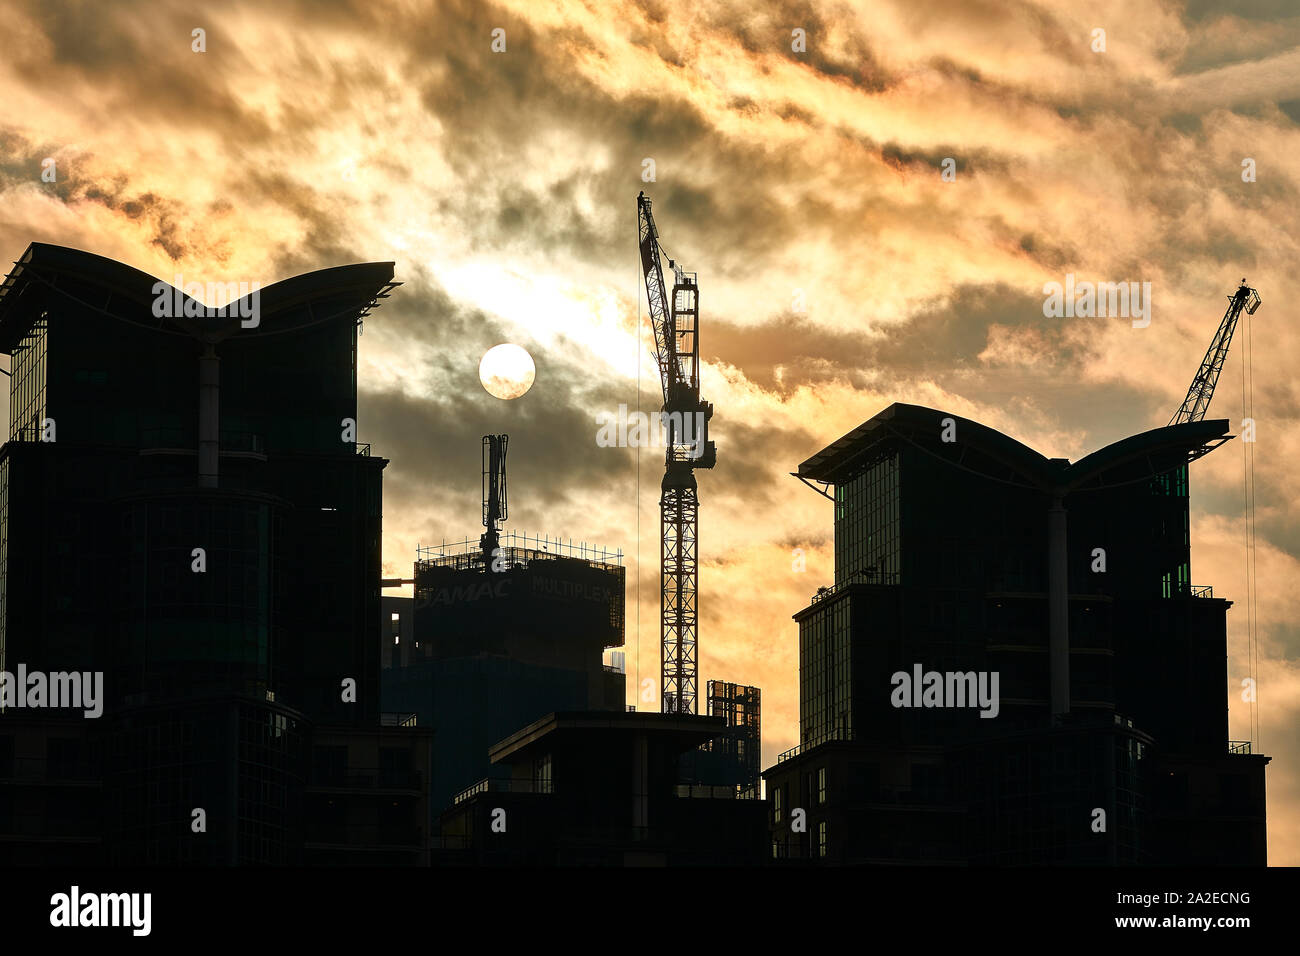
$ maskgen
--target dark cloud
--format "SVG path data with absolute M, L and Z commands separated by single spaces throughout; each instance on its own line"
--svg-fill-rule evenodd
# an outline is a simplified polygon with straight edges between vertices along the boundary
M 1072 322 L 1091 321 L 1044 317 L 1042 295 L 993 286 L 959 286 L 945 302 L 922 307 L 905 323 L 884 327 L 871 334 L 833 329 L 815 323 L 804 315 L 788 314 L 755 326 L 740 326 L 723 319 L 713 319 L 703 346 L 710 361 L 724 361 L 739 367 L 750 380 L 786 395 L 796 387 L 870 372 L 901 378 L 917 375 L 937 378 L 980 366 L 979 356 L 988 346 L 992 327 L 1029 330 L 1043 345 L 1042 358 L 1048 362 L 1051 374 L 1079 364 L 1091 354 L 1069 334 Z
M 400 511 L 434 510 L 446 516 L 476 514 L 479 497 L 480 446 L 483 434 L 511 433 L 509 456 L 513 515 L 541 531 L 542 516 L 582 495 L 591 495 L 591 509 L 625 499 L 634 461 L 630 450 L 597 446 L 597 412 L 616 413 L 620 403 L 635 405 L 635 395 L 620 389 L 620 383 L 592 377 L 593 362 L 579 343 L 563 340 L 550 348 L 524 341 L 537 367 L 537 381 L 524 397 L 506 402 L 489 395 L 478 381 L 478 360 L 487 349 L 511 338 L 502 322 L 476 309 L 459 307 L 427 273 L 417 271 L 372 315 L 361 343 L 363 352 L 369 341 L 385 346 L 400 342 L 405 352 L 419 356 L 429 368 L 427 381 L 404 382 L 402 389 L 369 390 L 363 381 L 359 398 L 360 430 L 376 454 L 391 459 L 385 474 L 385 497 Z

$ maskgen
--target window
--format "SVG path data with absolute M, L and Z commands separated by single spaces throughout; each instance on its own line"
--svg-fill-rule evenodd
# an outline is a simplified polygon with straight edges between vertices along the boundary
M 410 752 L 407 748 L 391 747 L 380 747 L 379 752 L 379 764 L 380 779 L 383 786 L 407 788 L 413 786 L 413 776 L 410 769 Z
M 23 441 L 39 441 L 42 432 L 41 423 L 46 416 L 47 342 L 48 317 L 43 311 L 14 349 L 10 371 L 10 440 Z
M 823 821 L 818 824 L 818 854 L 821 859 L 827 857 L 827 823 Z
M 318 745 L 313 748 L 313 775 L 317 784 L 331 786 L 337 786 L 346 780 L 347 774 L 348 759 L 346 746 L 328 746 Z
M 818 804 L 825 804 L 827 796 L 827 781 L 826 768 L 824 767 L 818 769 L 817 780 L 817 800 Z
M 810 747 L 829 739 L 852 739 L 850 609 L 847 601 L 826 601 L 800 623 L 800 744 Z M 806 779 L 809 794 L 812 787 L 811 772 Z
M 897 583 L 901 567 L 899 493 L 899 457 L 892 451 L 879 457 L 846 482 L 836 486 L 837 498 L 835 533 L 835 557 L 836 583 L 859 582 L 884 585 Z
M 782 819 L 782 786 L 778 786 L 773 789 L 774 811 L 774 822 L 780 823 Z

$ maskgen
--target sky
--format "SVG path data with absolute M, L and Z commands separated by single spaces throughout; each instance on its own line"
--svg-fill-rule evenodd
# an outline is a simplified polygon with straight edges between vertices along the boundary
M 1178 407 L 1233 292 L 1244 276 L 1264 303 L 1239 329 L 1209 413 L 1242 432 L 1244 355 L 1253 375 L 1258 669 L 1248 654 L 1243 441 L 1235 440 L 1192 465 L 1192 581 L 1236 602 L 1228 616 L 1229 734 L 1268 754 L 1269 862 L 1300 865 L 1300 512 L 1293 468 L 1300 459 L 1300 343 L 1289 310 L 1300 292 L 1300 7 L 1290 0 L 1197 0 L 1159 3 L 878 0 L 869 3 L 665 2 L 90 2 L 0 0 L 0 255 L 14 261 L 33 240 L 82 248 L 170 280 L 261 283 L 349 262 L 392 261 L 401 287 L 365 321 L 359 356 L 359 439 L 385 458 L 384 572 L 409 578 L 416 545 L 478 536 L 480 436 L 509 432 L 510 529 L 620 548 L 628 555 L 628 683 L 658 675 L 658 450 L 600 447 L 597 416 L 661 404 L 637 249 L 636 193 L 650 194 L 665 249 L 700 277 L 702 396 L 713 404 L 718 467 L 700 475 L 699 675 L 762 687 L 764 768 L 798 741 L 797 626 L 791 618 L 833 574 L 831 505 L 788 475 L 801 461 L 895 401 L 929 405 L 991 425 L 1051 457 L 1078 458 L 1124 436 L 1164 425 Z M 1076 281 L 1150 283 L 1150 318 L 1044 315 L 1044 285 Z M 504 341 L 524 346 L 537 364 L 533 389 L 512 402 L 490 397 L 477 380 L 482 353 Z M 1239 688 L 1258 679 L 1257 731 Z

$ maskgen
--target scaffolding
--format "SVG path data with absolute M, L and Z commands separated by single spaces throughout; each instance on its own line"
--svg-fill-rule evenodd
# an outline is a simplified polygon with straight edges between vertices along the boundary
M 723 718 L 727 729 L 725 734 L 714 738 L 707 746 L 711 752 L 722 754 L 725 760 L 734 766 L 736 774 L 736 793 L 739 798 L 758 798 L 760 781 L 761 721 L 760 691 L 758 687 L 711 679 L 707 684 L 707 709 L 710 716 Z

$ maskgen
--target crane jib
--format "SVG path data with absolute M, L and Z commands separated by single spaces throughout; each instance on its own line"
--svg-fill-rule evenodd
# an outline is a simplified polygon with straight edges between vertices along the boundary
M 1260 306 L 1261 300 L 1257 290 L 1246 286 L 1244 278 L 1241 285 L 1230 299 L 1230 305 L 1224 316 L 1182 404 L 1168 424 L 1172 425 L 1202 421 L 1208 410 L 1242 310 L 1251 316 Z

